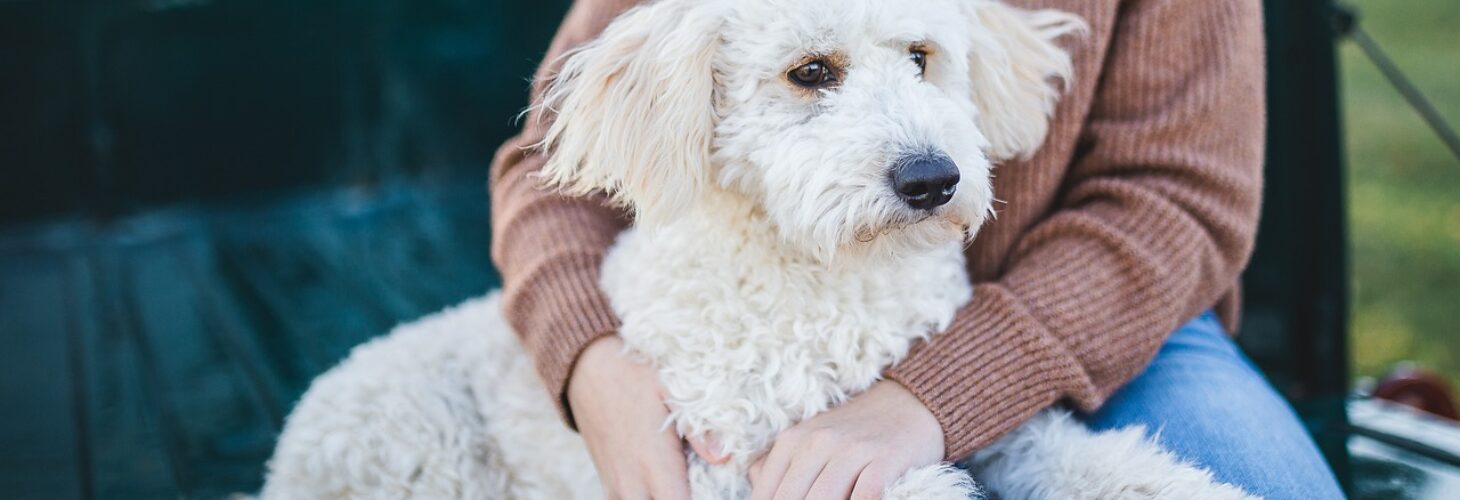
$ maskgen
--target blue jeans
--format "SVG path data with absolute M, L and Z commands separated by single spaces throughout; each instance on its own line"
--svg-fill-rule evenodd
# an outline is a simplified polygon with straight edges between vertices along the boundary
M 1082 418 L 1093 430 L 1106 430 L 1141 424 L 1167 449 L 1210 470 L 1218 479 L 1269 499 L 1343 499 L 1343 495 L 1334 476 L 1292 409 L 1276 392 L 1228 336 L 1215 315 L 1209 311 L 1174 331 L 1146 370 L 1113 395 L 1098 411 Z

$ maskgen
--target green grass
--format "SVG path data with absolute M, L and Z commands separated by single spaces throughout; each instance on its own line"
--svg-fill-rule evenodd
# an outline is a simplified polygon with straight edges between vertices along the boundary
M 1353 370 L 1356 376 L 1378 376 L 1398 361 L 1410 360 L 1443 374 L 1460 390 L 1460 163 L 1353 43 L 1343 42 L 1340 51 L 1341 79 L 1348 158 L 1348 184 L 1353 296 L 1352 345 Z M 1460 0 L 1353 0 L 1360 13 L 1360 26 L 1388 52 L 1452 125 L 1460 125 Z

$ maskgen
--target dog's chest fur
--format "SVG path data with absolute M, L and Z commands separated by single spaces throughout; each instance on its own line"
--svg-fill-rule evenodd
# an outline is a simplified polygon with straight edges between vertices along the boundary
M 654 361 L 667 390 L 674 423 L 686 436 L 712 432 L 735 463 L 744 464 L 766 449 L 777 432 L 837 404 L 875 383 L 884 369 L 902 357 L 913 341 L 946 328 L 956 309 L 972 297 L 958 243 L 914 252 L 876 252 L 839 258 L 835 267 L 791 255 L 778 241 L 774 231 L 746 205 L 732 205 L 651 228 L 633 228 L 622 235 L 604 262 L 602 284 L 623 324 L 620 334 L 630 348 Z

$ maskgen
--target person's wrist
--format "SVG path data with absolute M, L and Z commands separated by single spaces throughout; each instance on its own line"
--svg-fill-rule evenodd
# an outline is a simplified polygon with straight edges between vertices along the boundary
M 890 397 L 896 400 L 899 407 L 908 408 L 907 423 L 910 429 L 926 437 L 930 445 L 935 442 L 938 456 L 942 457 L 946 452 L 946 447 L 944 431 L 936 416 L 928 406 L 920 400 L 912 390 L 895 380 L 885 380 L 878 384 L 882 390 L 888 392 Z
M 577 362 L 569 376 L 566 393 L 569 412 L 575 404 L 580 403 L 583 396 L 595 392 L 589 389 L 590 381 L 600 379 L 605 366 L 610 365 L 616 357 L 621 355 L 622 349 L 622 340 L 615 335 L 606 335 L 590 342 L 579 355 Z

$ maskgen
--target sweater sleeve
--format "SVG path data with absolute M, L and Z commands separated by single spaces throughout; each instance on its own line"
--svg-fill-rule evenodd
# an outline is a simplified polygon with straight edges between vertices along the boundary
M 1255 0 L 1132 0 L 1121 5 L 1099 84 L 1079 139 L 1079 149 L 1051 212 L 1019 237 L 998 279 L 975 284 L 974 300 L 961 310 L 946 333 L 917 348 L 887 373 L 927 405 L 943 427 L 948 457 L 963 457 L 1007 433 L 1043 409 L 1064 400 L 1085 411 L 1097 409 L 1110 394 L 1144 369 L 1171 331 L 1233 289 L 1253 247 L 1259 210 L 1264 130 L 1264 60 L 1260 3 Z
M 615 332 L 619 322 L 598 285 L 601 261 L 616 235 L 628 225 L 624 212 L 610 207 L 602 197 L 568 197 L 543 188 L 534 174 L 546 163 L 543 155 L 531 147 L 542 140 L 549 117 L 535 110 L 525 118 L 523 131 L 502 145 L 495 156 L 489 176 L 492 214 L 492 257 L 503 279 L 503 313 L 532 357 L 541 377 L 570 426 L 572 421 L 564 398 L 570 373 L 579 354 L 589 342 Z M 635 0 L 575 0 L 535 77 L 532 94 L 535 103 L 558 67 L 563 53 L 597 36 L 612 19 L 635 4 Z

